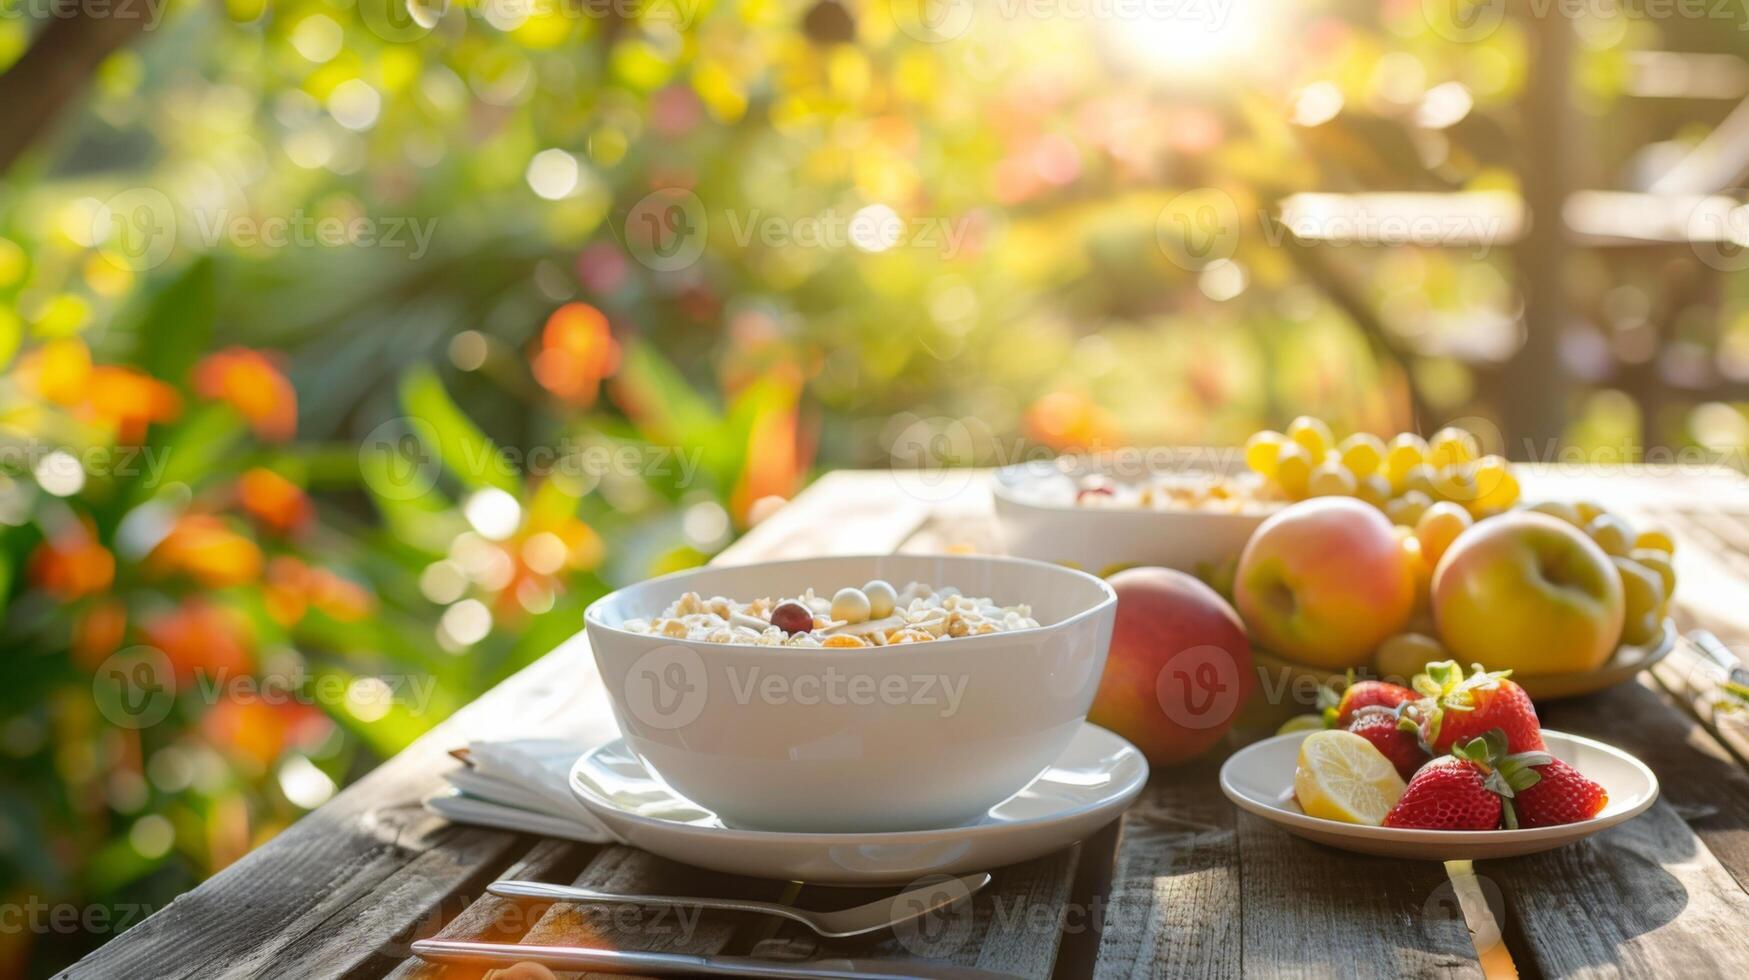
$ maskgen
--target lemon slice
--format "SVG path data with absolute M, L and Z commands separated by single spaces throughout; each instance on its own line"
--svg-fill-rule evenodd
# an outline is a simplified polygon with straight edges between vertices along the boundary
M 1405 784 L 1390 761 L 1370 742 L 1357 734 L 1340 730 L 1313 732 L 1302 742 L 1294 779 L 1295 793 L 1302 810 L 1310 816 L 1377 827 L 1405 791 Z

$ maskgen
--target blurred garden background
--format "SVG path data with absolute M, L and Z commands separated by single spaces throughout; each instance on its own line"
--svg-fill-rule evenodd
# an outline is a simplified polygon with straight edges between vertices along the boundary
M 0 973 L 47 974 L 216 872 L 578 628 L 582 607 L 614 584 L 702 562 L 826 468 L 1004 463 L 1031 454 L 1135 444 L 1230 444 L 1301 413 L 1384 434 L 1468 419 L 1515 459 L 1655 460 L 1678 453 L 1741 465 L 1749 362 L 1749 216 L 1741 189 L 1749 171 L 1749 17 L 1738 0 L 454 0 L 0 0 L 0 670 L 0 904 Z M 101 925 L 28 909 L 106 909 Z

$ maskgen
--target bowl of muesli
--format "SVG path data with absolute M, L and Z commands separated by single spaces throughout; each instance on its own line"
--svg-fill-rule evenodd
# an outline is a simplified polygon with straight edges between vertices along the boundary
M 1254 474 L 1225 472 L 1221 460 L 1166 450 L 1155 454 L 1139 450 L 1134 453 L 1075 456 L 1016 464 L 998 469 L 992 477 L 992 493 L 999 532 L 1007 554 L 1066 564 L 1102 574 L 1133 565 L 1157 565 L 1194 573 L 1204 572 L 1236 557 L 1258 524 L 1290 501 Z
M 986 556 L 891 555 L 822 558 L 694 569 L 629 586 L 597 601 L 585 613 L 586 630 L 617 720 L 629 747 L 674 790 L 734 827 L 803 832 L 880 832 L 938 828 L 968 823 L 1027 785 L 1057 757 L 1083 723 L 1103 670 L 1115 612 L 1114 591 L 1099 578 L 1048 563 Z

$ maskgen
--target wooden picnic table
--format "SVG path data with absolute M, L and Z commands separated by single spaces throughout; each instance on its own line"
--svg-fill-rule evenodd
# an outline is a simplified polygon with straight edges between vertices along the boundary
M 1539 706 L 1549 727 L 1606 739 L 1639 756 L 1659 775 L 1663 795 L 1647 814 L 1576 844 L 1531 857 L 1448 865 L 1364 857 L 1307 843 L 1231 806 L 1216 786 L 1217 757 L 1159 773 L 1123 819 L 1061 853 L 1001 870 L 928 952 L 943 959 L 1029 977 L 1443 975 L 1749 977 L 1749 729 L 1715 709 L 1699 653 L 1685 642 L 1657 667 L 1607 692 Z M 72 967 L 74 977 L 412 977 L 477 975 L 410 957 L 410 941 L 431 936 L 731 954 L 914 957 L 913 946 L 889 936 L 831 943 L 769 918 L 707 913 L 689 924 L 661 911 L 520 903 L 483 895 L 493 878 L 535 878 L 615 890 L 765 897 L 835 908 L 868 900 L 871 893 L 725 876 L 683 867 L 627 847 L 586 845 L 448 823 L 421 807 L 467 739 L 527 733 L 568 712 L 600 709 L 599 678 L 581 634 L 501 685 L 265 845 Z M 839 471 L 825 476 L 717 558 L 724 563 L 825 554 L 999 550 L 984 479 Z M 1630 519 L 1663 525 L 1677 537 L 1679 626 L 1708 628 L 1741 651 L 1749 645 L 1749 482 L 1727 471 L 1632 473 L 1543 468 L 1527 476 L 1528 495 L 1596 500 Z M 1234 734 L 1213 756 L 1223 755 L 1255 732 Z

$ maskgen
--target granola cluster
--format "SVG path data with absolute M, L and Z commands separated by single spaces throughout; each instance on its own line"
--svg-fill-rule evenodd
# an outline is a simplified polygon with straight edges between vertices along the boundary
M 719 596 L 706 598 L 693 591 L 681 595 L 658 617 L 625 621 L 624 630 L 713 643 L 805 647 L 848 648 L 922 642 L 1039 627 L 1028 605 L 1000 606 L 990 598 L 965 596 L 954 588 L 913 582 L 898 590 L 878 579 L 859 588 L 843 588 L 829 599 L 810 589 L 794 599 L 759 598 L 745 603 Z

